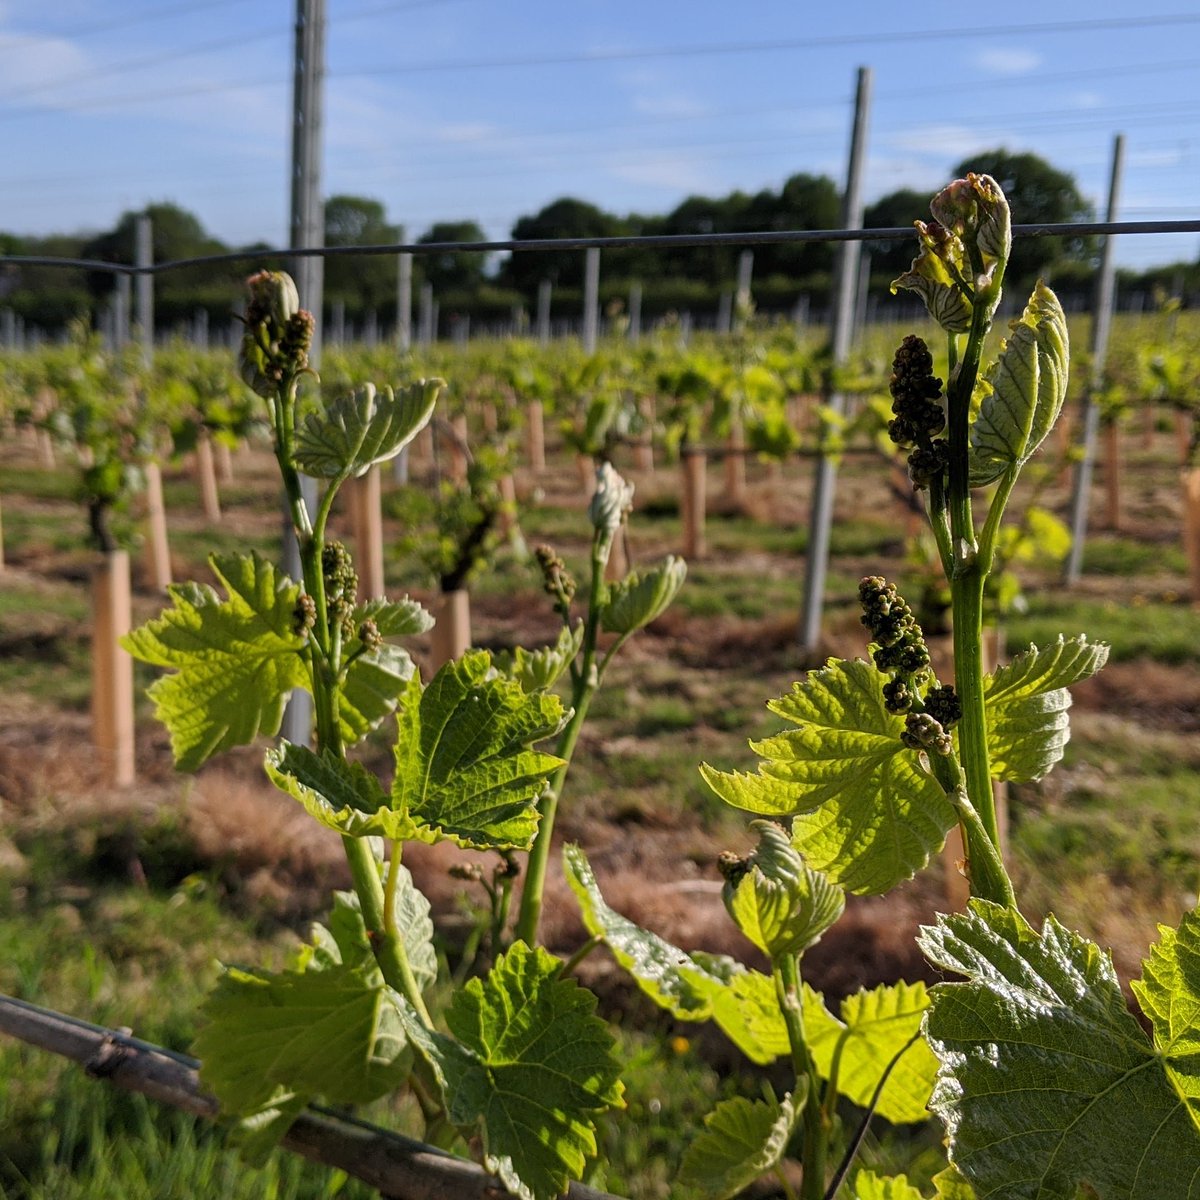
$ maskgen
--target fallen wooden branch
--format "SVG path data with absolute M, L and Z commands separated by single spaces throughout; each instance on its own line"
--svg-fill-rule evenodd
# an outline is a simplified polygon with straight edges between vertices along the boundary
M 298 1117 L 282 1140 L 282 1146 L 312 1161 L 341 1170 L 379 1190 L 383 1195 L 411 1200 L 494 1200 L 505 1195 L 503 1186 L 478 1165 L 403 1136 L 344 1116 L 310 1107 Z M 104 1028 L 12 997 L 0 995 L 0 1032 L 80 1064 L 91 1077 L 103 1079 L 124 1090 L 144 1094 L 155 1101 L 209 1120 L 219 1119 L 218 1101 L 200 1089 L 196 1060 L 133 1037 L 129 1031 Z M 616 1200 L 607 1194 L 575 1183 L 568 1192 L 569 1200 Z

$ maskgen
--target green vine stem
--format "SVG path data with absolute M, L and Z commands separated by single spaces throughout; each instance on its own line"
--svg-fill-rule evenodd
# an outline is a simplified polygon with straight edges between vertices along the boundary
M 325 524 L 339 481 L 332 481 L 319 507 L 317 525 L 312 522 L 302 493 L 299 473 L 294 464 L 295 411 L 299 371 L 285 375 L 271 404 L 275 425 L 275 452 L 299 549 L 304 587 L 315 603 L 315 622 L 310 635 L 312 677 L 317 746 L 319 750 L 345 758 L 339 723 L 339 684 L 340 629 L 330 628 L 322 563 Z M 367 839 L 343 835 L 343 846 L 370 945 L 385 981 L 405 997 L 427 1026 L 432 1027 L 432 1020 L 414 976 L 393 916 L 389 921 L 389 905 L 376 858 Z M 389 887 L 394 890 L 399 855 L 395 846 Z
M 600 685 L 603 670 L 597 663 L 597 641 L 604 598 L 604 574 L 611 537 L 606 545 L 603 532 L 598 530 L 592 541 L 590 591 L 579 666 L 572 674 L 572 713 L 558 740 L 554 753 L 563 761 L 549 782 L 539 801 L 540 820 L 528 860 L 514 936 L 532 947 L 538 940 L 546 877 L 558 804 L 577 742 L 593 698 Z
M 803 1170 L 799 1200 L 822 1200 L 825 1193 L 825 1177 L 830 1127 L 820 1100 L 819 1077 L 807 1043 L 803 1014 L 803 996 L 799 970 L 799 954 L 783 954 L 773 961 L 778 999 L 786 1027 L 797 1086 L 803 1081 L 808 1085 L 804 1101 Z

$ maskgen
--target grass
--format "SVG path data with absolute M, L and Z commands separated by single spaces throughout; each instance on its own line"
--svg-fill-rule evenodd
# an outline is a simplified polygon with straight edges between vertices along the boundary
M 1197 662 L 1197 649 L 1200 645 L 1200 610 L 1183 603 L 1173 591 L 1166 597 L 1136 592 L 1126 601 L 1080 598 L 1060 591 L 1030 594 L 1027 611 L 1007 617 L 1005 628 L 1008 645 L 1014 648 L 1029 644 L 1046 645 L 1061 633 L 1069 637 L 1085 631 L 1090 641 L 1106 641 L 1111 647 L 1110 662 L 1125 662 L 1143 659 L 1175 666 Z

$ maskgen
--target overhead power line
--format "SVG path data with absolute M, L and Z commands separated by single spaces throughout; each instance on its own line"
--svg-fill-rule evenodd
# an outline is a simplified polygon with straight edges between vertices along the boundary
M 727 42 L 506 57 L 430 60 L 367 68 L 340 74 L 351 77 L 390 74 L 407 74 L 462 70 L 520 68 L 662 58 L 677 58 L 828 49 L 832 47 L 880 44 L 891 45 L 897 42 L 948 40 L 995 35 L 995 27 L 976 26 L 809 37 L 733 43 Z M 1200 12 L 1168 15 L 1038 23 L 1005 26 L 1005 35 L 1074 33 L 1153 28 L 1171 25 L 1200 24 Z

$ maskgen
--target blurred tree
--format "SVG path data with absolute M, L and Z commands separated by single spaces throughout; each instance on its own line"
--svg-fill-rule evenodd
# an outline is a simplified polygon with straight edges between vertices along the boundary
M 620 218 L 584 201 L 564 196 L 546 206 L 532 216 L 521 217 L 513 226 L 511 235 L 514 240 L 531 240 L 547 238 L 581 238 L 618 236 L 628 231 Z M 582 287 L 584 272 L 584 251 L 558 253 L 521 252 L 510 255 L 501 269 L 501 280 L 530 296 L 534 296 L 540 283 L 544 278 L 557 287 Z M 603 269 L 606 275 L 614 271 L 624 274 L 618 259 L 611 252 L 605 256 Z
M 397 258 L 393 255 L 329 257 L 325 263 L 324 286 L 326 305 L 341 300 L 351 320 L 359 320 L 370 310 L 382 317 L 394 312 L 397 283 Z M 388 222 L 383 204 L 377 200 L 351 195 L 336 195 L 326 200 L 324 210 L 325 243 L 327 247 L 382 245 L 393 244 L 403 240 L 403 229 L 399 226 Z
M 152 261 L 159 263 L 228 252 L 229 247 L 207 233 L 197 216 L 171 202 L 157 202 L 138 210 L 125 211 L 113 229 L 93 237 L 82 246 L 82 257 L 107 262 L 134 263 L 136 256 L 136 230 L 139 216 L 144 213 L 150 217 L 152 237 Z M 241 281 L 245 273 L 243 264 L 231 263 L 218 266 L 199 266 L 174 270 L 157 278 L 154 293 L 156 325 L 160 328 L 192 317 L 197 309 L 206 308 L 212 316 L 227 316 L 241 307 Z M 115 277 L 107 272 L 88 272 L 85 283 L 96 302 L 105 303 L 115 288 Z
M 914 220 L 929 219 L 930 193 L 911 189 L 900 189 L 882 197 L 864 209 L 864 228 L 904 227 L 912 230 Z M 893 279 L 908 270 L 917 252 L 915 231 L 909 238 L 897 241 L 869 241 L 864 244 L 864 251 L 870 254 L 872 273 L 887 275 L 888 279 Z
M 471 291 L 482 285 L 486 275 L 486 256 L 481 253 L 447 252 L 420 256 L 416 260 L 417 270 L 423 279 L 432 284 L 435 294 Z M 487 240 L 484 231 L 477 222 L 469 220 L 437 222 L 417 240 L 419 244 L 447 242 L 477 242 Z

